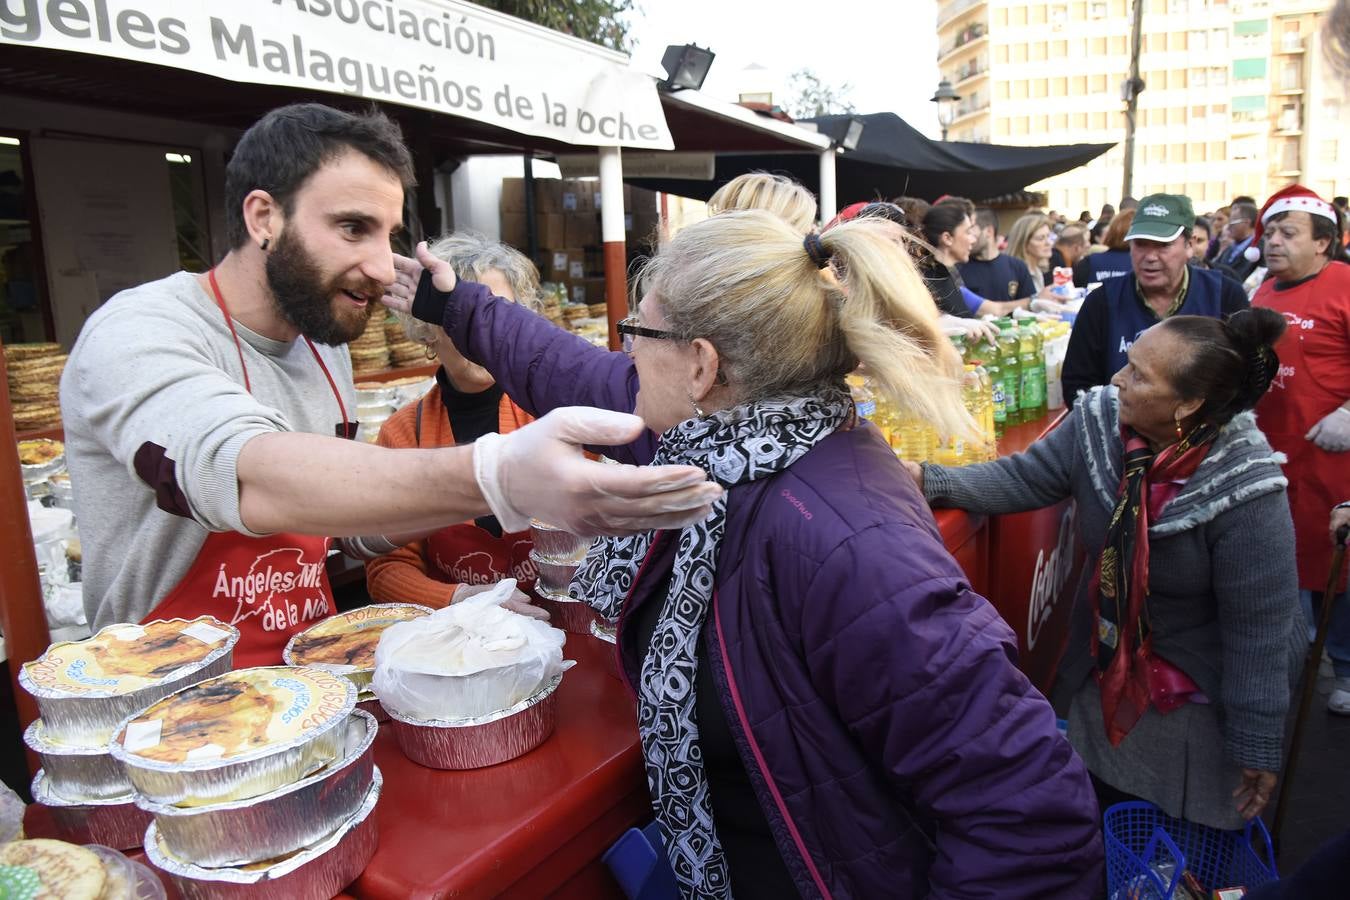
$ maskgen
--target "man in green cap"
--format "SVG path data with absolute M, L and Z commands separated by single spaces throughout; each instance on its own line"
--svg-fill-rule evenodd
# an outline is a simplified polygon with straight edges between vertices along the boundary
M 1080 390 L 1108 383 L 1112 375 L 1127 364 L 1127 351 L 1137 336 L 1164 318 L 1180 314 L 1222 318 L 1249 305 L 1241 285 L 1217 273 L 1188 266 L 1189 240 L 1195 217 L 1191 200 L 1184 195 L 1152 194 L 1141 199 L 1125 240 L 1129 244 L 1133 273 L 1108 280 L 1087 296 L 1076 319 L 1061 374 L 1066 399 L 1071 406 Z

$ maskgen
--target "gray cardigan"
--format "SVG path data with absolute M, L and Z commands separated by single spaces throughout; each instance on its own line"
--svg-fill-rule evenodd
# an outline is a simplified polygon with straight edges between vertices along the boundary
M 1274 452 L 1248 413 L 1227 424 L 1199 468 L 1150 529 L 1149 613 L 1156 652 L 1186 672 L 1217 707 L 1224 736 L 1224 755 L 1241 766 L 1278 772 L 1290 691 L 1304 648 L 1300 618 L 1293 529 L 1280 456 Z M 1083 392 L 1075 409 L 1055 431 L 1020 454 L 963 469 L 924 465 L 924 493 L 932 505 L 990 514 L 1006 514 L 1044 507 L 1071 497 L 1076 501 L 1079 536 L 1090 557 L 1076 592 L 1070 636 L 1054 692 L 1057 698 L 1072 696 L 1093 669 L 1090 644 L 1092 620 L 1088 589 L 1119 487 L 1122 456 L 1116 389 L 1107 385 Z

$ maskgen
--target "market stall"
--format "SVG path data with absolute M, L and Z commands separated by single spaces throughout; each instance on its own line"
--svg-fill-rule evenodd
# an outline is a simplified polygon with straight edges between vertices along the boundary
M 569 633 L 563 655 L 578 662 L 557 687 L 556 728 L 541 745 L 517 758 L 493 766 L 465 771 L 444 771 L 421 766 L 407 758 L 387 724 L 375 735 L 373 757 L 383 776 L 383 789 L 374 811 L 380 844 L 362 874 L 346 891 L 351 897 L 386 898 L 444 896 L 483 897 L 620 897 L 600 857 L 625 830 L 651 820 L 631 692 L 614 674 L 614 646 L 586 634 Z M 1044 691 L 1066 639 L 1071 592 L 1084 556 L 1074 540 L 1072 503 L 1018 515 L 987 518 L 955 510 L 938 510 L 934 516 L 946 545 L 969 576 L 974 587 L 990 599 L 1018 635 L 1021 666 Z M 1060 421 L 1062 410 L 1008 429 L 998 445 L 1001 455 L 1019 452 Z M 25 825 L 28 836 L 61 835 L 45 806 L 30 806 Z

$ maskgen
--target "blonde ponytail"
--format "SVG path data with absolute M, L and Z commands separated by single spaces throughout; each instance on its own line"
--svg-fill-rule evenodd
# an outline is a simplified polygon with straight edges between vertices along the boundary
M 846 298 L 839 307 L 839 327 L 847 345 L 874 384 L 900 412 L 928 422 L 944 435 L 978 440 L 977 427 L 965 409 L 961 394 L 962 360 L 938 326 L 938 313 L 930 294 L 901 243 L 910 239 L 888 224 L 860 219 L 832 228 L 820 238 L 841 277 L 841 286 Z
M 819 240 L 834 262 L 821 270 L 806 251 L 801 234 L 780 218 L 760 210 L 727 211 L 681 230 L 644 271 L 645 288 L 658 300 L 671 330 L 682 339 L 706 338 L 717 348 L 723 372 L 736 402 L 805 395 L 839 383 L 862 362 L 884 396 L 902 412 L 930 422 L 942 435 L 974 436 L 976 427 L 961 402 L 961 359 L 937 327 L 937 309 L 898 237 L 899 228 L 883 220 L 864 219 L 842 224 L 821 235 Z

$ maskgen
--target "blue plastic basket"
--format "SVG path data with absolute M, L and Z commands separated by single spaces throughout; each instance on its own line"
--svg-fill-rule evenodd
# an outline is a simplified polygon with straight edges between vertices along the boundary
M 1223 831 L 1168 816 L 1153 804 L 1145 802 L 1125 802 L 1109 807 L 1103 816 L 1107 872 L 1108 900 L 1172 900 L 1183 871 L 1190 871 L 1207 890 L 1239 885 L 1251 888 L 1274 880 L 1278 877 L 1270 835 L 1259 818 L 1250 820 L 1243 831 Z M 1151 867 L 1151 863 L 1164 864 L 1175 863 L 1170 879 L 1164 879 Z M 1253 844 L 1254 835 L 1259 838 L 1269 863 L 1263 862 Z

